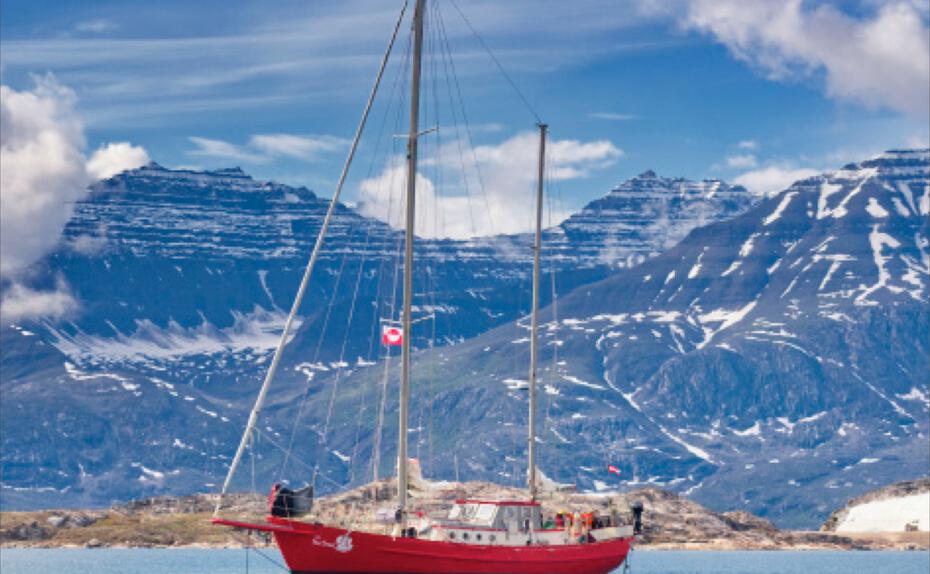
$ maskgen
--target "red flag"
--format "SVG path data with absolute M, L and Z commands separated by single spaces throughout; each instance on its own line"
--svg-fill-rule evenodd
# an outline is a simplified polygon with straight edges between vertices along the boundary
M 389 346 L 398 346 L 402 344 L 403 337 L 401 328 L 388 326 L 384 326 L 382 330 L 382 344 Z
M 621 475 L 621 473 L 620 469 L 612 465 L 608 465 L 607 470 L 608 468 L 608 472 L 613 473 L 619 476 Z

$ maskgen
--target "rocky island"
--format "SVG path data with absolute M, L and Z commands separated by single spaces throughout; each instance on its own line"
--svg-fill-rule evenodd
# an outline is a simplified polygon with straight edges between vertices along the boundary
M 542 500 L 545 515 L 553 515 L 559 511 L 593 511 L 605 514 L 613 511 L 626 516 L 633 500 L 644 503 L 644 532 L 638 543 L 638 547 L 659 550 L 891 549 L 902 550 L 924 550 L 930 548 L 930 532 L 836 532 L 829 529 L 837 520 L 833 516 L 821 532 L 782 530 L 766 520 L 744 511 L 718 513 L 671 492 L 653 488 L 643 488 L 624 493 L 595 494 L 551 490 Z M 272 543 L 268 539 L 212 525 L 210 521 L 217 495 L 196 495 L 184 497 L 167 496 L 144 499 L 97 510 L 50 510 L 0 513 L 0 542 L 5 547 L 240 547 L 248 545 L 264 546 Z M 390 506 L 397 492 L 393 481 L 380 481 L 317 500 L 313 516 L 318 520 L 359 530 L 380 531 L 386 527 L 374 521 L 377 509 Z M 432 482 L 418 481 L 414 490 L 417 510 L 440 516 L 453 500 L 461 498 L 494 499 L 520 498 L 526 495 L 522 490 L 484 482 Z M 223 515 L 229 517 L 251 518 L 262 517 L 267 509 L 267 498 L 257 494 L 239 494 L 225 497 Z M 925 479 L 914 488 L 930 489 L 930 480 Z

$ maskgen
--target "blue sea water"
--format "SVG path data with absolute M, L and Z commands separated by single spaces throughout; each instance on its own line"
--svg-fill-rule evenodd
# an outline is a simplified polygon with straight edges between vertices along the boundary
M 262 550 L 263 557 L 253 550 L 226 549 L 24 549 L 7 548 L 0 550 L 0 573 L 5 574 L 66 573 L 93 574 L 229 574 L 234 573 L 269 574 L 282 572 L 280 555 L 274 550 Z M 927 574 L 930 570 L 930 552 L 803 552 L 783 551 L 707 552 L 633 551 L 630 562 L 630 574 Z

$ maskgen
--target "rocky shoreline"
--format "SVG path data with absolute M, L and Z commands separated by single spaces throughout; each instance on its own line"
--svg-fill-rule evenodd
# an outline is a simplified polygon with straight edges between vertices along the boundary
M 542 499 L 544 514 L 549 515 L 561 510 L 627 513 L 631 501 L 641 501 L 645 504 L 644 531 L 637 544 L 640 549 L 657 550 L 930 550 L 930 532 L 845 534 L 780 530 L 767 520 L 743 511 L 718 513 L 670 492 L 649 488 L 626 493 L 590 494 L 551 492 Z M 160 497 L 141 500 L 97 510 L 52 510 L 0 513 L 0 546 L 5 547 L 54 548 L 111 548 L 192 547 L 221 548 L 270 545 L 271 541 L 255 534 L 251 535 L 210 524 L 216 495 L 197 495 L 188 497 Z M 389 505 L 396 493 L 392 484 L 383 481 L 319 499 L 311 519 L 338 524 L 358 530 L 381 531 L 385 527 L 374 522 L 375 510 Z M 412 493 L 415 507 L 428 513 L 440 513 L 456 498 L 504 499 L 522 497 L 523 491 L 482 482 L 467 483 L 428 483 L 416 485 Z M 233 495 L 225 498 L 222 516 L 230 518 L 261 519 L 268 501 L 261 495 Z

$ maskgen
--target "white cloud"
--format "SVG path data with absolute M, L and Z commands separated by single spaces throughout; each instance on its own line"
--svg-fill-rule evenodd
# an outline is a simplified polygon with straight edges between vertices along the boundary
M 737 147 L 741 149 L 748 150 L 753 150 L 757 149 L 758 145 L 756 141 L 751 139 L 743 140 L 737 143 Z
M 27 318 L 42 318 L 57 319 L 74 312 L 78 308 L 78 304 L 64 281 L 59 279 L 55 290 L 49 291 L 42 291 L 34 290 L 19 283 L 13 283 L 6 288 L 0 301 L 0 316 L 5 321 L 15 321 Z
M 237 145 L 226 141 L 194 136 L 188 139 L 198 147 L 187 152 L 191 156 L 207 157 L 253 164 L 264 164 L 279 158 L 287 158 L 305 161 L 316 161 L 326 154 L 345 149 L 349 142 L 343 138 L 326 135 L 317 135 L 305 136 L 279 133 L 277 134 L 260 134 L 251 136 L 246 145 Z
M 751 154 L 743 154 L 741 155 L 735 155 L 726 158 L 726 163 L 728 167 L 735 168 L 747 168 L 757 166 L 757 160 L 755 156 Z
M 611 121 L 626 121 L 636 119 L 639 117 L 633 114 L 608 112 L 593 112 L 588 114 L 588 117 L 592 119 L 597 119 Z
M 104 18 L 99 18 L 97 19 L 89 20 L 78 22 L 75 26 L 75 30 L 79 32 L 97 33 L 97 34 L 109 32 L 118 29 L 118 25 L 112 20 Z
M 477 170 L 473 160 L 462 175 L 462 159 L 458 154 L 458 142 L 446 143 L 434 159 L 421 161 L 421 170 L 442 172 L 443 189 L 438 189 L 434 181 L 420 172 L 417 181 L 417 234 L 426 237 L 466 238 L 501 233 L 514 233 L 529 231 L 534 224 L 532 205 L 534 200 L 538 146 L 538 133 L 524 131 L 496 145 L 475 146 L 473 155 L 466 151 L 464 160 L 477 159 Z M 547 147 L 547 178 L 551 181 L 585 178 L 591 171 L 611 166 L 624 152 L 608 141 L 551 140 Z M 404 224 L 403 198 L 406 181 L 406 169 L 402 158 L 394 158 L 379 176 L 362 181 L 359 190 L 359 208 L 362 213 L 382 220 L 398 228 Z M 569 215 L 564 210 L 554 209 L 545 222 L 555 224 Z
M 120 28 L 145 29 L 145 34 L 82 33 L 67 35 L 52 34 L 37 14 L 32 37 L 3 38 L 4 69 L 6 74 L 51 69 L 77 83 L 86 121 L 97 127 L 153 126 L 167 121 L 187 121 L 196 110 L 215 113 L 218 107 L 246 112 L 260 107 L 315 103 L 330 107 L 333 101 L 355 98 L 370 87 L 372 66 L 383 53 L 385 40 L 397 17 L 400 3 L 345 0 L 337 2 L 289 2 L 286 10 L 261 9 L 259 4 L 240 10 L 219 33 L 210 26 L 190 31 L 182 24 L 190 11 L 176 10 L 151 23 L 144 10 L 118 14 Z M 557 0 L 472 0 L 458 4 L 511 72 L 545 73 L 619 51 L 653 50 L 668 42 L 661 38 L 605 38 L 612 30 L 626 30 L 646 20 L 634 5 L 620 11 L 613 0 L 596 0 L 568 3 Z M 487 59 L 468 52 L 477 48 L 471 32 L 450 6 L 444 7 L 444 30 L 458 55 L 456 67 L 462 79 L 480 77 L 483 82 L 500 80 L 496 69 Z M 86 25 L 93 29 L 107 28 L 105 22 Z
M 97 228 L 95 233 L 91 234 L 85 233 L 69 238 L 67 246 L 70 250 L 85 256 L 92 256 L 101 252 L 107 246 L 107 226 L 101 223 Z
M 51 76 L 36 79 L 34 92 L 21 92 L 0 85 L 0 207 L 0 274 L 6 275 L 34 261 L 57 243 L 64 226 L 71 214 L 73 202 L 83 195 L 89 181 L 82 152 L 84 144 L 82 125 L 74 111 L 75 96 L 71 91 L 57 83 Z
M 343 138 L 331 136 L 300 136 L 289 134 L 268 134 L 264 135 L 255 135 L 250 138 L 250 145 L 269 155 L 290 157 L 302 160 L 317 160 L 321 154 L 345 149 L 349 142 Z
M 471 133 L 497 133 L 504 131 L 505 127 L 503 124 L 495 122 L 485 122 L 487 123 L 474 124 L 470 125 L 469 129 Z
M 583 142 L 576 140 L 549 140 L 547 143 L 546 165 L 549 176 L 555 179 L 572 179 L 586 176 L 591 169 L 607 167 L 613 164 L 624 153 L 608 140 L 599 140 L 591 142 Z M 533 181 L 535 177 L 535 169 L 538 159 L 538 134 L 534 132 L 523 132 L 495 146 L 485 145 L 475 147 L 475 154 L 480 162 L 492 167 L 502 168 L 507 176 L 517 176 L 522 180 Z
M 734 179 L 735 183 L 742 185 L 752 192 L 761 195 L 774 195 L 789 187 L 794 182 L 817 175 L 821 172 L 815 169 L 772 165 L 744 173 Z
M 188 151 L 188 155 L 200 157 L 205 157 L 249 163 L 263 163 L 267 161 L 267 157 L 263 155 L 248 151 L 226 141 L 207 138 L 196 136 L 192 136 L 188 139 L 198 147 L 194 150 Z
M 730 49 L 734 56 L 762 69 L 770 78 L 778 80 L 810 76 L 815 73 L 824 73 L 827 95 L 872 106 L 887 107 L 924 118 L 930 108 L 930 60 L 927 56 L 930 45 L 930 31 L 923 16 L 913 3 L 901 0 L 883 3 L 866 16 L 853 17 L 828 4 L 814 6 L 801 0 L 772 1 L 768 0 L 693 0 L 688 3 L 685 25 L 711 34 Z
M 117 142 L 103 145 L 96 150 L 86 164 L 88 173 L 95 179 L 105 179 L 128 170 L 137 168 L 147 164 L 150 160 L 145 148 L 134 146 L 127 142 Z
M 468 237 L 476 234 L 469 215 L 475 211 L 474 201 L 465 196 L 445 197 L 437 196 L 435 185 L 420 172 L 417 176 L 417 184 L 415 233 L 422 237 Z M 395 158 L 387 168 L 378 176 L 364 180 L 360 183 L 358 208 L 364 214 L 384 221 L 396 228 L 402 228 L 405 224 L 404 194 L 406 183 L 406 164 L 399 158 Z
M 73 92 L 49 76 L 36 78 L 33 91 L 19 91 L 0 85 L 0 228 L 0 274 L 10 276 L 37 260 L 58 243 L 64 226 L 71 215 L 74 202 L 83 197 L 93 177 L 144 154 L 144 150 L 125 144 L 102 146 L 88 165 L 83 152 L 85 144 L 82 124 L 74 109 L 76 99 Z

